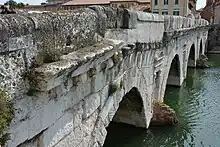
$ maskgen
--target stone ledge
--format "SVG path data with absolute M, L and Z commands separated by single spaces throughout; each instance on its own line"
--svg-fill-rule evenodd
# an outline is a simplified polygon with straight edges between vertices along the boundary
M 191 28 L 204 26 L 208 25 L 208 21 L 207 21 L 203 19 L 198 19 L 186 17 L 179 16 L 175 16 L 165 15 L 164 18 L 165 24 L 164 22 L 165 31 L 174 30 L 180 29 L 183 28 Z
M 72 77 L 77 76 L 88 71 L 90 68 L 94 68 L 97 65 L 103 62 L 109 58 L 114 55 L 114 53 L 124 46 L 126 45 L 121 41 L 115 40 L 103 40 L 103 41 L 92 46 L 83 48 L 74 52 L 61 56 L 61 60 L 60 61 L 42 65 L 42 66 L 34 69 L 31 74 L 30 77 L 32 87 L 33 88 L 40 91 L 47 91 L 61 84 L 64 80 L 69 78 Z
M 205 26 L 201 26 L 197 27 L 187 28 L 183 28 L 176 30 L 169 30 L 165 32 L 164 31 L 164 35 L 163 37 L 165 41 L 169 41 L 174 38 L 178 38 L 177 37 L 185 35 L 190 33 L 195 30 L 202 29 L 207 29 L 207 31 L 209 27 Z
M 158 22 L 163 23 L 164 21 L 164 16 L 156 14 L 149 13 L 143 12 L 138 11 L 137 13 L 137 17 L 139 21 L 154 22 Z

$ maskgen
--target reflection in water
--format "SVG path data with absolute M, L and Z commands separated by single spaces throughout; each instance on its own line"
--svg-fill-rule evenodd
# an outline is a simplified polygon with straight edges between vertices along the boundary
M 167 87 L 165 98 L 165 102 L 173 108 L 174 108 L 176 112 L 179 119 L 179 124 L 173 126 L 169 126 L 149 128 L 148 130 L 134 128 L 130 126 L 122 124 L 115 124 L 111 125 L 108 129 L 108 135 L 104 147 L 195 147 L 219 147 L 220 145 L 220 87 L 220 62 L 218 62 L 219 55 L 212 55 L 210 58 L 213 63 L 214 67 L 209 69 L 199 70 L 192 69 L 188 69 L 187 78 L 181 88 Z

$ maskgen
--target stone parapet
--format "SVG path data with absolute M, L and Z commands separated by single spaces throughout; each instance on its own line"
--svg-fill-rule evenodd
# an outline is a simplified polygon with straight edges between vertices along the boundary
M 76 77 L 84 73 L 90 72 L 91 75 L 93 73 L 92 69 L 93 69 L 97 66 L 103 62 L 104 62 L 110 58 L 125 45 L 123 42 L 114 40 L 105 40 L 101 42 L 89 47 L 81 48 L 81 49 L 66 55 L 61 56 L 61 60 L 59 61 L 47 64 L 44 65 L 34 69 L 31 74 L 29 78 L 31 81 L 32 88 L 38 90 L 43 91 L 47 91 L 62 84 L 66 80 L 70 78 Z M 106 67 L 108 66 L 107 64 Z
M 0 22 L 1 26 L 0 30 L 0 34 L 4 34 L 6 35 L 1 35 L 0 44 L 4 44 L 6 45 L 1 45 L 0 52 L 3 53 L 20 50 L 22 49 L 26 49 L 35 54 L 35 59 L 38 55 L 40 59 L 43 58 L 42 61 L 38 61 L 36 58 L 36 62 L 42 62 L 42 63 L 35 63 L 38 64 L 59 60 L 59 57 L 63 54 L 76 50 L 81 47 L 93 44 L 95 40 L 98 20 L 97 22 L 98 15 L 92 10 L 87 8 L 88 9 L 80 9 L 64 14 L 57 14 L 49 13 L 41 14 L 19 15 L 14 15 L 0 16 Z
M 164 18 L 164 22 L 165 22 L 164 24 L 165 32 L 173 30 L 176 30 L 181 29 L 179 30 L 186 28 L 192 28 L 206 26 L 209 24 L 208 21 L 207 21 L 203 19 L 198 19 L 186 17 L 178 16 L 165 15 Z

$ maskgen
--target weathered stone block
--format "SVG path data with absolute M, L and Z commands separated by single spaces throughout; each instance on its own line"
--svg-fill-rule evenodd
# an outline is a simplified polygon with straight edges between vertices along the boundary
M 108 96 L 109 92 L 109 86 L 108 85 L 106 86 L 99 92 L 100 96 L 101 101 L 100 99 L 101 106 L 101 110 L 102 109 L 106 102 L 106 99 L 107 101 L 109 94 Z
M 94 131 L 92 133 L 92 139 L 91 137 L 92 141 L 97 142 L 102 146 L 104 145 L 104 142 L 107 135 L 107 131 L 101 119 L 98 119 L 94 128 Z
M 109 51 L 111 56 L 114 54 L 114 50 L 119 50 L 123 45 L 124 47 L 124 43 L 120 41 L 109 40 L 105 40 L 105 41 L 99 43 L 93 46 L 79 50 L 77 51 L 64 56 L 62 56 L 62 60 L 57 62 L 50 63 L 34 69 L 32 77 L 34 77 L 34 81 L 33 88 L 42 91 L 47 91 L 59 85 L 63 82 L 65 82 L 62 80 L 69 78 L 68 76 L 77 76 L 88 71 L 88 69 L 93 68 L 94 65 L 97 65 L 101 63 L 106 60 L 106 56 L 104 55 L 109 56 Z M 97 59 L 93 62 L 92 58 L 93 59 Z M 96 58 L 99 57 L 101 58 L 99 59 Z M 84 65 L 86 66 L 81 66 Z
M 100 97 L 98 93 L 94 93 L 96 94 L 92 94 L 87 97 L 84 99 L 85 103 L 84 108 L 84 118 L 88 118 L 97 108 L 98 110 L 98 108 L 100 105 Z
M 1 33 L 0 38 L 0 53 L 4 52 L 8 52 L 9 50 L 9 43 L 8 45 L 9 39 L 9 32 L 8 34 L 9 30 L 7 23 L 3 21 L 5 20 L 1 19 L 0 20 L 0 35 Z
M 100 91 L 104 86 L 105 88 L 106 83 L 107 85 L 105 72 L 102 71 L 98 73 L 94 76 L 94 81 L 93 79 L 94 85 L 93 84 L 94 88 L 93 86 L 94 90 L 93 92 L 97 92 Z
M 124 89 L 121 89 L 117 91 L 116 94 L 114 98 L 114 105 L 115 109 L 118 109 L 119 105 L 126 93 L 124 93 Z
M 135 29 L 137 24 L 137 20 L 138 16 L 137 18 L 137 12 L 126 9 L 124 9 L 123 20 L 123 24 L 122 28 L 125 29 Z
M 99 116 L 102 120 L 103 122 L 107 117 L 109 112 L 112 108 L 113 106 L 114 108 L 114 101 L 113 97 L 108 97 L 108 98 L 106 102 L 99 115 Z M 105 122 L 108 123 L 110 122 Z
M 61 140 L 65 137 L 70 133 L 73 131 L 73 114 L 69 113 L 71 112 L 67 112 L 61 117 L 51 126 L 43 133 L 44 146 L 51 147 L 52 147 L 58 143 Z
M 68 147 L 72 146 L 74 147 L 80 145 L 83 147 L 82 144 L 82 142 L 86 146 L 84 147 L 88 146 L 90 140 L 88 138 L 92 137 L 91 136 L 91 134 L 94 128 L 95 123 L 97 118 L 98 112 L 94 112 L 88 119 L 79 126 L 75 128 L 72 132 L 57 144 L 56 143 L 55 147 Z M 86 138 L 87 142 L 84 142 L 82 141 L 85 141 Z
M 102 36 L 104 36 L 104 34 L 107 28 L 107 17 L 104 11 L 104 8 L 100 6 L 92 6 L 88 7 L 90 8 L 96 12 L 98 17 L 97 20 L 98 20 L 97 27 L 97 29 L 96 27 L 98 33 Z
M 33 47 L 33 39 L 32 35 L 28 35 L 20 37 L 9 38 L 9 51 L 14 51 L 22 49 L 28 49 Z
M 29 128 L 30 130 L 29 126 L 28 121 L 24 121 L 19 123 L 18 123 L 10 128 L 9 132 L 10 134 L 10 140 L 8 142 L 8 147 L 13 147 L 17 146 L 30 138 L 28 138 L 29 132 Z
M 74 104 L 76 104 L 78 100 L 80 100 L 92 93 L 93 88 L 92 85 L 92 80 L 90 77 L 86 82 L 82 83 L 82 81 L 78 81 L 80 82 L 76 83 L 76 86 L 73 87 L 72 90 L 74 94 L 73 97 L 74 95 L 74 99 L 77 101 L 74 101 Z

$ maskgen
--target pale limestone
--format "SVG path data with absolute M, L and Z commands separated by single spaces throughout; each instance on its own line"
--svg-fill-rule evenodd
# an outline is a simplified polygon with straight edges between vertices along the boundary
M 88 118 L 97 108 L 98 110 L 98 108 L 100 105 L 100 97 L 98 93 L 94 93 L 96 94 L 92 94 L 87 97 L 85 97 L 84 102 L 85 100 L 84 111 L 84 118 Z
M 141 127 L 148 128 L 153 114 L 152 104 L 154 100 L 163 101 L 165 90 L 167 84 L 174 84 L 180 87 L 187 74 L 187 66 L 196 66 L 196 61 L 205 50 L 205 46 L 207 38 L 208 22 L 202 19 L 196 20 L 192 18 L 179 17 L 175 16 L 162 16 L 154 14 L 97 6 L 91 8 L 82 9 L 67 13 L 59 14 L 38 14 L 27 16 L 16 15 L 0 18 L 0 62 L 0 86 L 8 90 L 15 103 L 15 116 L 10 125 L 9 130 L 11 138 L 7 143 L 7 147 L 25 146 L 40 147 L 50 146 L 57 147 L 73 146 L 80 147 L 94 146 L 101 147 L 104 143 L 107 133 L 106 128 L 114 118 L 115 114 L 120 108 L 120 103 L 124 100 L 124 96 L 133 88 L 137 88 L 141 95 L 143 115 L 132 115 L 119 121 L 132 124 Z M 179 58 L 178 75 L 169 75 L 172 62 L 175 56 Z M 193 56 L 194 60 L 189 60 L 190 55 L 190 49 L 194 43 L 195 53 Z M 11 25 L 5 23 L 8 19 L 15 20 Z M 202 45 L 202 50 L 200 53 L 200 42 Z

